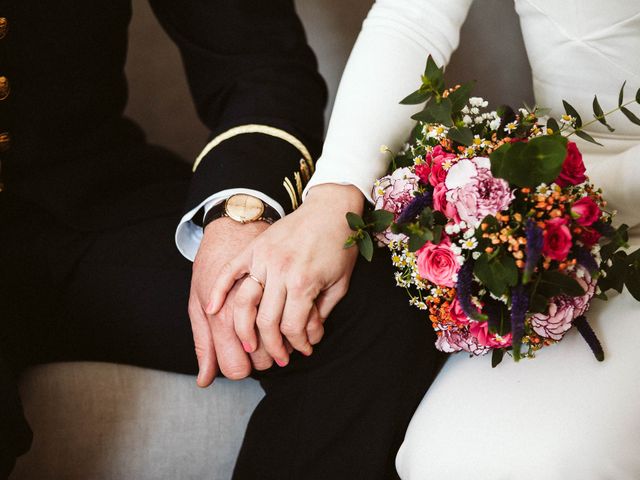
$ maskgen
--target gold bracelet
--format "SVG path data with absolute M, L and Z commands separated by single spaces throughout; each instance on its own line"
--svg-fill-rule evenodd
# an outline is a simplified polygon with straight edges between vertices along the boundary
M 283 130 L 266 125 L 254 124 L 249 124 L 232 128 L 211 140 L 196 159 L 193 166 L 193 172 L 195 172 L 201 162 L 206 155 L 223 142 L 238 135 L 256 133 L 268 135 L 286 141 L 297 149 L 302 155 L 308 166 L 311 171 L 314 169 L 313 162 L 310 152 L 301 141 L 291 134 Z

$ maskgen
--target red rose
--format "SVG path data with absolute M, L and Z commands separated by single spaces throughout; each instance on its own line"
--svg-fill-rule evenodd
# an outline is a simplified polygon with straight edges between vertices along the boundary
M 424 184 L 429 184 L 429 176 L 431 172 L 431 166 L 425 163 L 423 164 L 416 165 L 415 169 L 415 173 Z
M 582 226 L 590 226 L 600 218 L 601 214 L 601 210 L 595 201 L 590 197 L 584 197 L 573 204 L 571 211 L 576 223 Z
M 585 247 L 590 248 L 594 246 L 600 239 L 602 235 L 596 230 L 592 228 L 584 228 L 580 236 L 581 241 Z
M 572 246 L 572 235 L 567 225 L 568 221 L 564 218 L 559 217 L 546 221 L 546 226 L 544 234 L 543 254 L 549 258 L 560 262 L 565 261 Z
M 565 187 L 571 185 L 577 185 L 586 181 L 586 168 L 583 161 L 582 156 L 577 146 L 574 142 L 568 142 L 567 155 L 563 164 L 562 170 L 555 182 L 561 187 Z

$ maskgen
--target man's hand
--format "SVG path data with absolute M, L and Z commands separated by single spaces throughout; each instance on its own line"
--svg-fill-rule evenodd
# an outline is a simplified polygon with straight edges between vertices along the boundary
M 233 320 L 240 339 L 252 351 L 257 347 L 256 324 L 266 352 L 282 367 L 290 361 L 285 338 L 292 347 L 306 355 L 311 355 L 314 345 L 320 341 L 324 332 L 323 323 L 331 311 L 346 293 L 357 255 L 357 249 L 343 249 L 344 242 L 351 232 L 345 219 L 345 214 L 350 211 L 361 213 L 364 205 L 364 197 L 355 187 L 329 184 L 314 187 L 300 208 L 275 224 L 251 243 L 245 251 L 225 265 L 214 283 L 207 312 L 216 315 L 233 302 Z M 258 281 L 248 278 L 233 292 L 236 282 L 249 273 L 265 286 L 264 293 Z
M 222 218 L 212 222 L 206 227 L 203 238 L 194 262 L 189 305 L 189 310 L 199 368 L 197 383 L 201 387 L 209 386 L 214 380 L 219 368 L 228 379 L 239 379 L 248 376 L 251 370 L 251 361 L 235 331 L 233 321 L 233 298 L 242 285 L 251 279 L 240 280 L 238 284 L 229 289 L 229 302 L 219 308 L 215 315 L 206 315 L 205 310 L 212 296 L 212 288 L 224 265 L 241 253 L 254 239 L 270 226 L 265 222 L 256 222 L 242 225 L 228 218 Z M 264 352 L 256 354 L 256 368 L 265 368 Z

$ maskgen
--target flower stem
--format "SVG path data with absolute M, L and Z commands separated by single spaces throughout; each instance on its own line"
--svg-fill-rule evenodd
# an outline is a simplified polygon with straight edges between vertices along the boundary
M 585 130 L 583 129 L 597 122 L 618 111 L 622 108 L 637 102 L 635 100 L 631 100 L 631 101 L 619 106 L 612 110 L 603 114 L 603 115 L 595 117 L 594 119 L 584 124 L 580 127 L 574 129 L 574 131 L 568 134 L 567 138 L 579 131 Z

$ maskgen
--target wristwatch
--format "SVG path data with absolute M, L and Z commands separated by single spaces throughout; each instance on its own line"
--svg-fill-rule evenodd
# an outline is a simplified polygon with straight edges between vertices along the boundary
M 244 224 L 259 221 L 264 221 L 271 224 L 281 217 L 276 210 L 258 198 L 247 194 L 235 194 L 227 199 L 226 201 L 211 208 L 207 213 L 203 222 L 203 229 L 211 222 L 222 217 L 227 217 L 239 223 Z

